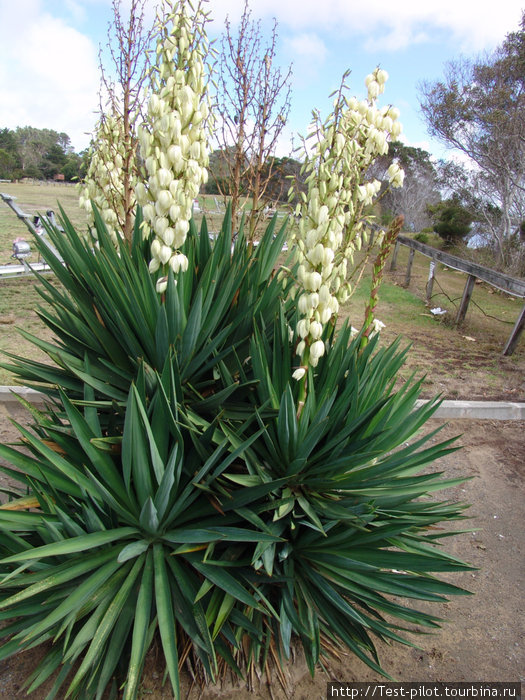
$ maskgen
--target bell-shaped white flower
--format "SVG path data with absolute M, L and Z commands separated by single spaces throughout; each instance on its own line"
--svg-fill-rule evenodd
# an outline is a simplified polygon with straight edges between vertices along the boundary
M 318 359 L 324 355 L 325 351 L 325 346 L 322 340 L 316 340 L 310 347 L 310 357 Z
M 309 332 L 310 322 L 306 319 L 302 319 L 298 322 L 297 327 L 297 333 L 300 338 L 303 339 L 307 337 Z
M 299 368 L 295 370 L 292 374 L 292 378 L 298 381 L 302 379 L 305 376 L 306 372 L 306 368 L 304 367 L 299 367 Z

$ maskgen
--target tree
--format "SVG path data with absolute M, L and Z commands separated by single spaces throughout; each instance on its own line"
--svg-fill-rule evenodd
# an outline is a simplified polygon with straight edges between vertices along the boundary
M 489 56 L 472 61 L 462 59 L 448 64 L 444 80 L 433 83 L 423 83 L 421 87 L 423 96 L 421 105 L 430 133 L 448 146 L 459 150 L 469 158 L 474 167 L 469 176 L 471 189 L 475 191 L 478 199 L 500 210 L 501 216 L 491 231 L 500 260 L 506 264 L 505 246 L 516 227 L 516 209 L 522 209 L 525 189 L 525 12 L 518 31 L 508 34 L 502 45 Z
M 428 212 L 432 218 L 433 222 L 433 230 L 444 240 L 447 247 L 455 245 L 458 241 L 462 241 L 470 232 L 470 227 L 474 217 L 471 212 L 461 205 L 458 199 L 453 197 L 453 198 L 428 206 Z
M 20 168 L 20 157 L 18 152 L 18 148 L 14 132 L 6 128 L 0 129 L 0 178 L 5 179 L 10 179 L 16 177 L 16 170 Z
M 267 160 L 263 169 L 263 175 L 267 180 L 266 197 L 273 202 L 284 202 L 288 201 L 287 194 L 291 181 L 296 183 L 295 193 L 297 198 L 291 204 L 297 203 L 298 199 L 298 192 L 307 190 L 304 181 L 304 177 L 301 172 L 302 163 L 294 158 L 288 157 L 272 157 Z
M 226 19 L 226 29 L 222 39 L 218 68 L 218 109 L 220 114 L 216 135 L 225 169 L 228 174 L 228 188 L 218 186 L 221 193 L 231 195 L 232 214 L 234 218 L 239 209 L 241 196 L 246 195 L 252 197 L 252 208 L 249 214 L 251 237 L 254 232 L 272 175 L 269 158 L 274 154 L 278 139 L 286 123 L 290 106 L 290 88 L 291 68 L 283 71 L 275 65 L 277 34 L 277 24 L 275 20 L 268 44 L 262 47 L 260 22 L 254 22 L 246 0 L 236 36 L 234 36 L 230 21 Z
M 69 137 L 65 134 L 60 134 L 53 130 L 49 129 L 40 129 L 29 126 L 16 128 L 15 135 L 21 162 L 20 164 L 25 176 L 30 167 L 32 173 L 36 170 L 41 170 L 43 160 L 46 154 L 55 146 L 64 143 L 64 136 L 69 143 Z
M 422 149 L 405 145 L 399 141 L 391 141 L 389 145 L 388 154 L 382 158 L 379 164 L 385 171 L 392 162 L 397 162 L 403 169 L 405 176 L 402 188 L 390 189 L 386 192 L 381 203 L 383 212 L 388 212 L 392 215 L 403 215 L 406 228 L 415 231 L 419 231 L 430 223 L 427 205 L 437 203 L 441 198 L 438 183 L 438 174 L 428 152 Z M 377 175 L 381 180 L 385 180 L 385 174 Z
M 59 173 L 63 174 L 62 171 L 67 159 L 67 156 L 62 147 L 56 142 L 44 155 L 41 162 L 41 168 L 45 178 L 47 179 L 51 179 Z
M 72 152 L 66 155 L 65 161 L 62 167 L 62 171 L 67 181 L 71 181 L 78 180 L 82 175 L 81 171 L 82 163 L 82 155 Z

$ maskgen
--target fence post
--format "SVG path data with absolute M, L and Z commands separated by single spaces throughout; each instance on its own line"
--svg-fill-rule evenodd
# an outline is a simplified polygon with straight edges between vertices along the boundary
M 467 280 L 463 294 L 462 300 L 458 311 L 455 323 L 457 325 L 461 324 L 464 320 L 473 291 L 476 278 L 473 274 L 469 274 Z
M 502 354 L 505 355 L 511 355 L 515 349 L 522 331 L 525 326 L 525 304 L 522 309 L 511 334 L 506 344 Z
M 430 303 L 431 299 L 435 273 L 435 267 L 436 265 L 434 259 L 431 259 L 429 269 L 429 275 L 426 288 L 426 297 L 427 303 Z
M 390 268 L 391 271 L 395 271 L 397 266 L 397 257 L 400 246 L 401 245 L 399 241 L 396 241 L 391 261 Z
M 409 253 L 409 257 L 408 261 L 406 274 L 405 281 L 405 286 L 408 287 L 410 283 L 411 275 L 411 271 L 415 250 L 411 248 Z

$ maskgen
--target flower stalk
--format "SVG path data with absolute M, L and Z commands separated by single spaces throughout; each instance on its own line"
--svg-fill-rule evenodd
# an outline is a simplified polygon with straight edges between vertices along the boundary
M 367 172 L 376 157 L 387 154 L 389 140 L 397 138 L 401 131 L 398 110 L 392 107 L 378 108 L 376 99 L 384 90 L 384 85 L 388 77 L 386 71 L 378 68 L 366 78 L 367 99 L 360 101 L 344 96 L 346 73 L 335 96 L 333 112 L 323 124 L 318 113 L 314 113 L 310 138 L 316 140 L 312 147 L 305 142 L 303 171 L 306 175 L 307 193 L 301 193 L 302 202 L 295 211 L 300 217 L 299 225 L 290 242 L 296 248 L 299 320 L 296 330 L 298 339 L 297 352 L 303 365 L 316 366 L 326 350 L 322 337 L 325 326 L 337 316 L 340 304 L 345 303 L 353 292 L 348 273 L 355 267 L 354 258 L 371 236 L 372 208 L 381 190 L 381 183 L 375 179 L 367 179 Z M 403 171 L 397 165 L 388 172 L 389 181 L 392 186 L 402 186 Z
M 188 261 L 180 249 L 187 237 L 194 201 L 202 185 L 207 181 L 208 150 L 207 125 L 209 110 L 204 61 L 208 46 L 205 31 L 207 16 L 200 2 L 194 11 L 188 1 L 165 0 L 165 13 L 159 17 L 160 34 L 156 50 L 156 61 L 153 67 L 147 121 L 139 130 L 140 147 L 145 166 L 144 182 L 137 183 L 136 192 L 137 201 L 143 206 L 143 232 L 145 236 L 152 235 L 150 273 L 163 272 L 157 283 L 157 290 L 160 294 L 166 289 L 168 268 L 175 273 L 187 270 Z
M 79 206 L 85 210 L 89 224 L 93 225 L 93 203 L 97 206 L 116 247 L 120 238 L 125 237 L 125 231 L 132 231 L 136 202 L 133 190 L 136 183 L 137 159 L 137 142 L 125 128 L 124 123 L 114 108 L 110 114 L 101 114 L 94 142 L 89 166 L 84 183 L 80 184 Z M 132 186 L 125 186 L 128 182 Z
M 379 299 L 379 290 L 383 280 L 385 264 L 392 248 L 402 228 L 404 220 L 404 216 L 399 216 L 392 221 L 381 241 L 380 248 L 373 266 L 372 279 L 370 295 L 366 308 L 361 341 L 361 348 L 365 347 L 372 335 L 380 331 L 384 324 L 375 317 L 375 312 Z

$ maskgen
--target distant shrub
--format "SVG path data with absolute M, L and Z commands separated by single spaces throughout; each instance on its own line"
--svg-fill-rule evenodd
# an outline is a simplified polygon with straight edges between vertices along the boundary
M 433 222 L 433 229 L 443 240 L 448 248 L 460 242 L 470 231 L 470 227 L 474 217 L 466 208 L 461 205 L 457 199 L 453 198 L 428 206 L 428 211 L 432 218 Z
M 414 237 L 415 240 L 420 242 L 424 244 L 428 244 L 429 240 L 429 236 L 424 231 L 420 231 L 422 232 L 417 233 Z

